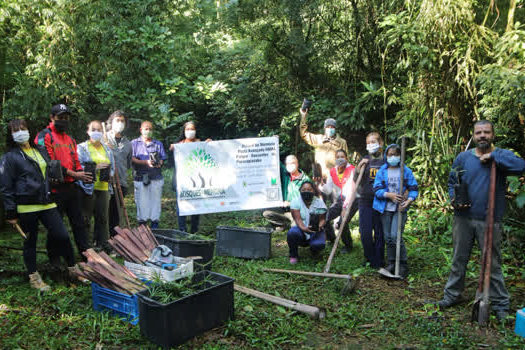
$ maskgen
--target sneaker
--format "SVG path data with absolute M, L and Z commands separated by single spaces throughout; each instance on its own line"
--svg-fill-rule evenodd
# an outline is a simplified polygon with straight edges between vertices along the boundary
M 505 322 L 505 321 L 508 316 L 508 314 L 506 310 L 495 310 L 496 317 L 499 322 Z
M 29 275 L 29 280 L 31 287 L 37 289 L 41 292 L 47 292 L 51 290 L 51 287 L 44 282 L 38 272 L 33 273 Z
M 281 232 L 285 231 L 286 227 L 284 226 L 278 226 L 274 228 L 274 232 Z
M 445 298 L 441 300 L 436 303 L 439 308 L 441 309 L 445 309 L 459 304 L 463 302 L 464 301 L 462 297 L 461 296 L 454 300 L 449 299 L 445 299 Z
M 294 265 L 297 264 L 298 260 L 298 258 L 292 257 L 290 257 L 290 261 L 289 259 L 290 264 Z
M 157 221 L 152 221 L 151 224 L 151 229 L 157 229 L 159 225 L 159 222 Z

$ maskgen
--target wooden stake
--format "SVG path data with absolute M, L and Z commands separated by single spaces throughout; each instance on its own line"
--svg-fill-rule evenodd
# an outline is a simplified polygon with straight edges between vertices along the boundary
M 350 200 L 348 205 L 343 211 L 343 218 L 337 233 L 335 241 L 332 248 L 331 252 L 324 269 L 324 273 L 328 273 L 330 269 L 331 264 L 336 252 L 338 244 L 347 223 L 352 206 L 356 198 L 356 194 L 362 178 L 364 172 L 365 171 L 361 170 L 355 185 L 355 190 L 350 196 Z
M 279 305 L 298 311 L 304 313 L 308 315 L 313 319 L 323 319 L 326 315 L 326 311 L 322 308 L 317 307 L 304 304 L 282 298 L 261 292 L 256 290 L 241 286 L 237 284 L 234 284 L 234 289 L 239 292 L 262 299 L 273 303 Z
M 332 273 L 301 271 L 295 270 L 275 269 L 267 268 L 263 268 L 262 271 L 267 272 L 286 273 L 318 277 L 332 278 L 347 279 L 351 279 L 351 275 L 337 274 Z

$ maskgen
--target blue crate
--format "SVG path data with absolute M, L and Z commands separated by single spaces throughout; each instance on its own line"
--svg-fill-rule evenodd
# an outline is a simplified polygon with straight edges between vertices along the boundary
M 515 333 L 520 336 L 525 338 L 525 308 L 522 309 L 517 311 L 516 318 Z
M 112 314 L 120 317 L 133 325 L 137 324 L 139 320 L 138 303 L 138 299 L 136 295 L 129 295 L 121 293 L 103 287 L 93 282 L 91 283 L 92 289 L 93 310 L 98 311 L 107 311 Z

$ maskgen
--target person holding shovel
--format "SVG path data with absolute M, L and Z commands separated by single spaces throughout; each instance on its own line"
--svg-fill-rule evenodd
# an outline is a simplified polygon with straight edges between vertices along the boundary
M 403 189 L 400 188 L 401 182 L 401 169 L 400 165 L 401 157 L 401 152 L 400 147 L 396 144 L 390 144 L 385 151 L 385 157 L 386 163 L 378 171 L 376 175 L 373 188 L 375 193 L 375 197 L 373 203 L 373 209 L 381 213 L 381 222 L 387 246 L 387 257 L 388 263 L 386 270 L 392 274 L 395 272 L 396 250 L 397 234 L 401 235 L 400 246 L 400 257 L 399 276 L 405 278 L 408 274 L 408 266 L 406 250 L 402 236 L 407 218 L 408 206 L 418 197 L 418 184 L 411 170 L 405 164 L 403 168 Z M 398 232 L 398 206 L 400 206 L 401 211 L 401 219 L 400 232 Z
M 495 203 L 490 280 L 490 291 L 489 296 L 492 309 L 495 313 L 498 320 L 504 320 L 508 314 L 510 302 L 508 293 L 506 289 L 501 268 L 501 258 L 502 220 L 505 208 L 506 177 L 510 175 L 521 175 L 525 170 L 525 160 L 517 156 L 512 151 L 493 147 L 494 129 L 492 122 L 485 120 L 474 123 L 473 134 L 473 141 L 477 147 L 459 154 L 454 161 L 449 177 L 449 193 L 454 211 L 453 238 L 453 252 L 451 272 L 444 290 L 444 298 L 436 303 L 441 308 L 447 308 L 463 302 L 461 295 L 464 288 L 465 273 L 475 239 L 483 253 L 483 245 L 486 226 L 486 222 L 491 163 L 495 161 L 496 169 Z
M 47 230 L 48 236 L 54 238 L 54 247 L 58 256 L 63 257 L 69 267 L 74 266 L 75 262 L 74 254 L 67 230 L 57 209 L 57 204 L 50 198 L 50 183 L 48 167 L 50 159 L 44 147 L 40 146 L 32 146 L 29 142 L 29 134 L 27 122 L 21 119 L 16 119 L 9 122 L 7 127 L 6 144 L 8 151 L 0 161 L 0 192 L 3 198 L 7 222 L 13 225 L 20 224 L 21 228 L 26 234 L 27 239 L 23 242 L 23 257 L 29 276 L 30 287 L 43 291 L 48 291 L 52 289 L 42 279 L 37 269 L 36 249 L 39 221 Z

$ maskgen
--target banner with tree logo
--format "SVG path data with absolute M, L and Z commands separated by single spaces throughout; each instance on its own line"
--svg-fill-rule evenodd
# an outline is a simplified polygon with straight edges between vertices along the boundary
M 277 137 L 264 137 L 205 142 L 184 143 L 175 145 L 174 153 L 176 172 L 177 203 L 180 215 L 189 215 L 231 211 L 258 209 L 281 206 L 282 200 L 279 158 L 279 145 Z

